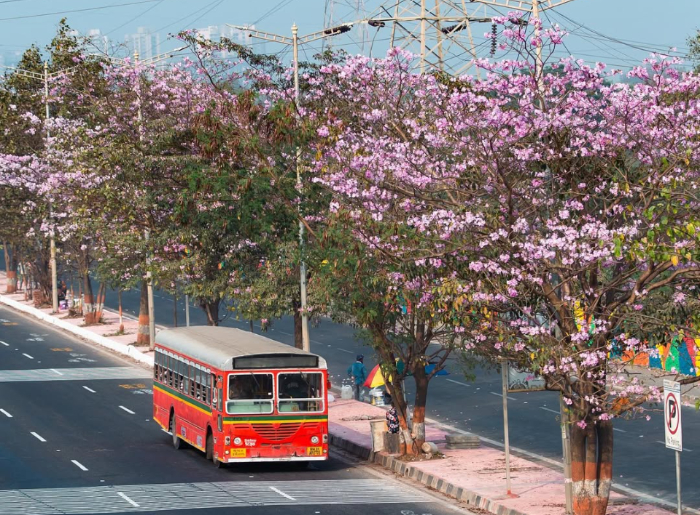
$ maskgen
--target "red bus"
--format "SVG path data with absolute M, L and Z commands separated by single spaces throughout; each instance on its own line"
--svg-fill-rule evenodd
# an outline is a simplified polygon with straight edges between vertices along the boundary
M 328 459 L 327 364 L 321 357 L 253 333 L 233 328 L 205 326 L 194 326 L 161 331 L 157 334 L 155 344 L 153 397 L 154 401 L 154 420 L 172 436 L 173 446 L 178 449 L 186 442 L 201 451 L 218 466 L 229 463 L 261 461 L 311 461 Z

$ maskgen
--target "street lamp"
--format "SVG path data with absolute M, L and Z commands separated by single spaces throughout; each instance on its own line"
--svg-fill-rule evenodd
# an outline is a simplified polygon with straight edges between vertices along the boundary
M 291 28 L 292 38 L 276 34 L 260 31 L 244 26 L 229 25 L 230 27 L 247 32 L 249 37 L 253 37 L 290 46 L 293 48 L 293 64 L 295 101 L 298 107 L 300 102 L 298 48 L 300 44 L 304 44 L 328 37 L 331 37 L 345 33 L 351 30 L 353 23 L 347 23 L 302 36 L 298 36 L 298 26 L 294 23 Z M 304 351 L 310 351 L 307 306 L 307 277 L 305 261 L 303 257 L 304 237 L 304 225 L 300 215 L 299 224 L 299 241 L 302 252 L 302 257 L 300 265 L 300 288 L 302 323 L 302 346 Z M 296 158 L 296 176 L 297 186 L 301 189 L 300 149 L 297 147 Z
M 74 71 L 78 66 L 50 73 L 48 71 L 48 62 L 44 60 L 43 72 L 42 74 L 28 70 L 24 70 L 16 68 L 3 66 L 1 67 L 12 71 L 13 74 L 27 78 L 43 81 L 44 85 L 45 118 L 46 122 L 50 119 L 50 113 L 48 89 L 49 80 L 61 77 Z M 50 264 L 52 280 L 52 313 L 58 312 L 57 266 L 56 259 L 55 233 L 52 225 L 50 231 Z M 53 218 L 52 199 L 49 202 L 49 219 Z M 50 135 L 47 123 L 46 131 L 46 144 L 48 149 Z
M 139 65 L 149 65 L 167 59 L 171 58 L 178 52 L 187 48 L 187 46 L 183 46 L 172 51 L 154 56 L 143 61 L 139 61 L 139 55 L 138 51 L 134 51 L 134 60 L 133 65 L 124 59 L 107 56 L 102 57 L 113 62 L 116 61 L 122 66 L 133 66 L 134 69 L 138 69 Z M 149 322 L 149 347 L 153 349 L 155 342 L 155 323 L 154 300 L 152 274 L 149 267 L 146 273 L 147 289 L 147 298 Z M 140 81 L 136 91 L 138 103 L 137 108 L 137 118 L 140 142 L 143 143 L 144 135 L 142 129 L 143 120 Z M 147 243 L 150 237 L 150 228 L 144 229 L 144 238 Z

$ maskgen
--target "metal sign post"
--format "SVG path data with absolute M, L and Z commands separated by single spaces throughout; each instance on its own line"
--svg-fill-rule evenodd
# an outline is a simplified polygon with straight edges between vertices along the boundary
M 509 444 L 508 421 L 507 403 L 508 383 L 508 372 L 509 364 L 507 360 L 501 361 L 502 375 L 502 391 L 503 405 L 504 427 L 504 437 L 505 457 L 506 479 L 507 495 L 512 496 L 511 490 L 510 469 L 510 453 Z
M 681 419 L 682 415 L 681 404 L 681 386 L 679 382 L 664 380 L 663 384 L 664 388 L 664 410 L 665 432 L 665 441 L 666 447 L 676 451 L 676 468 L 677 490 L 677 514 L 682 515 L 681 479 L 680 460 L 680 454 L 682 451 L 682 428 Z

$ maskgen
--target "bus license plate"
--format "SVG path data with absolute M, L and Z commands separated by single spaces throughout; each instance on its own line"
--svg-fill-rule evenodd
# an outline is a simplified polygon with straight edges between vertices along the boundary
M 322 447 L 308 447 L 307 452 L 309 456 L 321 456 L 322 454 Z
M 231 449 L 231 457 L 236 458 L 245 458 L 246 456 L 246 449 L 244 448 L 240 448 L 236 449 Z

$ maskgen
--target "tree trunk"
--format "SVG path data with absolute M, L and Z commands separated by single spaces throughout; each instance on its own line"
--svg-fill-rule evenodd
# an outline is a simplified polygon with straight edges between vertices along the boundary
M 212 301 L 206 301 L 204 300 L 200 301 L 200 306 L 206 314 L 207 318 L 207 324 L 211 326 L 218 326 L 219 322 L 219 312 L 220 298 Z
M 85 325 L 92 325 L 96 324 L 95 313 L 96 306 L 93 294 L 89 273 L 86 269 L 83 276 L 83 312 L 85 323 Z
M 6 293 L 15 293 L 17 290 L 17 271 L 18 261 L 17 256 L 15 251 L 8 251 L 7 244 L 4 244 L 4 249 L 6 262 L 6 277 L 7 281 L 6 286 Z
M 177 328 L 178 326 L 177 305 L 177 295 L 176 291 L 173 295 L 173 311 L 174 327 Z
M 141 284 L 140 303 L 140 307 L 138 320 L 137 341 L 137 346 L 150 346 L 149 318 L 147 280 L 142 280 Z
M 297 349 L 303 349 L 302 317 L 300 311 L 301 305 L 300 301 L 294 299 L 292 302 L 293 315 L 294 327 L 294 344 Z
M 590 422 L 584 429 L 575 424 L 571 425 L 571 446 L 572 460 L 571 469 L 573 485 L 573 509 L 575 515 L 605 515 L 607 508 L 612 480 L 613 436 L 613 426 L 611 421 L 600 421 L 594 424 Z
M 122 301 L 122 292 L 121 287 L 118 291 L 118 296 L 119 318 L 119 333 L 123 334 L 124 332 L 123 316 Z
M 102 319 L 104 309 L 104 305 L 106 294 L 106 283 L 101 283 L 98 289 L 98 292 L 93 311 L 94 323 L 99 323 Z
M 416 454 L 416 450 L 411 431 L 408 424 L 408 406 L 405 398 L 401 379 L 397 378 L 396 381 L 392 380 L 392 382 L 386 383 L 386 387 L 392 399 L 392 404 L 396 409 L 399 420 L 401 439 L 399 452 L 403 455 L 412 455 Z
M 416 387 L 415 401 L 412 428 L 414 435 L 414 439 L 415 453 L 419 450 L 425 441 L 425 409 L 427 400 L 428 382 L 424 366 L 418 364 L 414 369 L 413 373 Z

